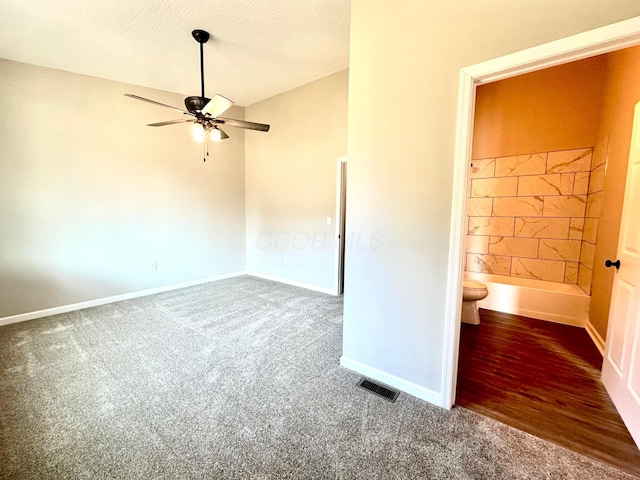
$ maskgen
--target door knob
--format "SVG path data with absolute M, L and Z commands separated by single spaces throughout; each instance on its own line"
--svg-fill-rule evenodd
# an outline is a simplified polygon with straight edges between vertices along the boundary
M 605 266 L 609 268 L 610 267 L 614 266 L 617 269 L 621 268 L 620 267 L 620 261 L 619 259 L 614 262 L 613 262 L 610 260 L 606 260 L 605 262 Z

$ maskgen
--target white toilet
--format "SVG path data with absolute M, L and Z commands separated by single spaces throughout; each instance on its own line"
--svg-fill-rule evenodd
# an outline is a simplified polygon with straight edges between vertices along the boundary
M 478 310 L 476 302 L 487 297 L 489 292 L 487 287 L 485 284 L 471 280 L 463 280 L 463 296 L 461 320 L 464 323 L 479 325 L 480 321 Z

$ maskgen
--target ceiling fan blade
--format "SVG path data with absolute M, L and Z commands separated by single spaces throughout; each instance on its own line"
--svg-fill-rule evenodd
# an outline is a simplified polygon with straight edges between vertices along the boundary
M 270 128 L 270 125 L 257 123 L 234 119 L 228 118 L 218 117 L 214 120 L 218 123 L 233 127 L 255 130 L 261 131 L 268 132 Z
M 221 140 L 223 140 L 229 138 L 229 136 L 222 129 L 218 127 L 218 129 L 221 133 Z
M 124 94 L 124 95 L 134 99 L 143 101 L 168 108 L 170 108 L 181 112 L 185 114 L 193 116 L 191 113 L 179 108 L 172 106 L 168 105 L 136 95 L 132 94 Z
M 189 122 L 190 123 L 194 121 L 190 119 L 178 119 L 180 120 L 175 120 L 160 122 L 149 124 L 146 125 L 148 126 L 157 127 L 162 126 L 181 123 Z
M 205 105 L 201 111 L 203 115 L 209 114 L 210 116 L 215 118 L 234 105 L 234 102 L 220 95 L 216 94 L 216 96 L 212 99 Z

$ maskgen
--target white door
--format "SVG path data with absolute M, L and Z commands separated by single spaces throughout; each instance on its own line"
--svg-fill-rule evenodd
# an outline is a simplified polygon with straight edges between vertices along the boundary
M 640 101 L 635 108 L 630 154 L 618 248 L 619 267 L 614 278 L 611 304 L 606 341 L 606 346 L 602 372 L 602 380 L 609 394 L 637 445 L 640 446 Z

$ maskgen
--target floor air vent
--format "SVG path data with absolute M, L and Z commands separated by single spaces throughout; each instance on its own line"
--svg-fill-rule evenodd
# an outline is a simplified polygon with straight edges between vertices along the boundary
M 399 392 L 390 389 L 366 379 L 362 378 L 356 385 L 371 392 L 391 402 L 395 402 L 395 401 L 399 395 Z

